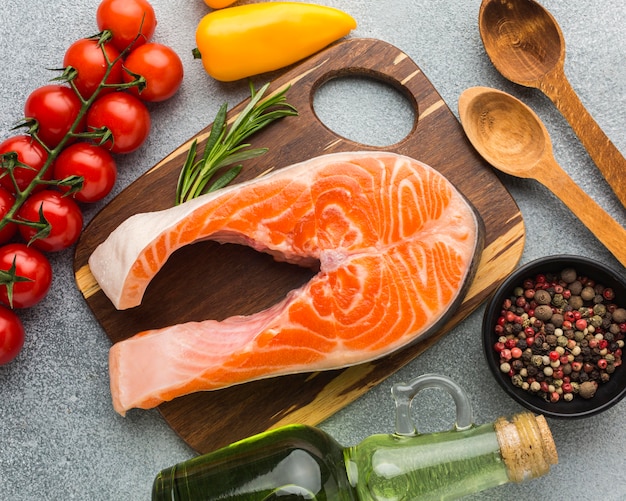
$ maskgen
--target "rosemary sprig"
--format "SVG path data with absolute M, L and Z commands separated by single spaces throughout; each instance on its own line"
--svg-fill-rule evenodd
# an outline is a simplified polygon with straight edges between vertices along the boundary
M 242 142 L 248 137 L 279 118 L 297 115 L 297 110 L 285 100 L 288 87 L 264 100 L 261 99 L 269 86 L 269 82 L 256 92 L 252 83 L 250 85 L 251 99 L 228 129 L 226 122 L 227 104 L 221 106 L 214 121 L 201 159 L 196 162 L 197 140 L 193 141 L 179 176 L 176 193 L 176 204 L 180 204 L 204 194 L 226 186 L 238 175 L 242 168 L 241 162 L 257 157 L 267 152 L 268 148 L 248 148 L 252 145 Z M 231 167 L 219 177 L 211 183 L 214 176 L 225 167 Z

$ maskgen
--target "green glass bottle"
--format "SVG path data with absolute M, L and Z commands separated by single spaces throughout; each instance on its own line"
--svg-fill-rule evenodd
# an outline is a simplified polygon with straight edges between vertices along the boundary
M 169 500 L 201 501 L 206 500 L 275 501 L 306 500 L 332 501 L 452 500 L 512 481 L 519 482 L 546 474 L 557 461 L 557 453 L 548 425 L 543 417 L 527 413 L 518 414 L 509 421 L 501 417 L 495 423 L 478 426 L 473 425 L 470 403 L 463 390 L 446 377 L 426 374 L 407 385 L 395 385 L 392 392 L 396 401 L 396 430 L 394 434 L 370 436 L 354 447 L 343 447 L 321 429 L 304 425 L 289 425 L 245 439 L 222 449 L 190 460 L 161 471 L 153 483 L 152 501 Z M 456 402 L 457 414 L 455 429 L 448 431 L 429 434 L 418 434 L 410 417 L 410 404 L 417 392 L 426 387 L 438 387 L 448 390 Z

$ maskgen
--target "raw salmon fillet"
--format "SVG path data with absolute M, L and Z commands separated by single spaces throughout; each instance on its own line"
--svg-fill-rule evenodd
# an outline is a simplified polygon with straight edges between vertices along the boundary
M 205 239 L 248 245 L 281 260 L 306 266 L 319 266 L 319 271 L 310 281 L 267 310 L 248 316 L 235 316 L 222 321 L 191 322 L 143 332 L 112 346 L 110 353 L 110 377 L 114 408 L 123 415 L 130 408 L 151 408 L 176 397 L 198 391 L 217 389 L 270 376 L 338 368 L 377 359 L 435 331 L 460 302 L 472 275 L 473 263 L 481 249 L 481 224 L 472 207 L 446 178 L 430 167 L 411 158 L 387 152 L 351 152 L 323 155 L 273 172 L 261 178 L 228 187 L 166 210 L 134 215 L 124 222 L 94 251 L 89 260 L 90 270 L 105 293 L 119 310 L 139 305 L 147 285 L 172 253 L 183 246 Z

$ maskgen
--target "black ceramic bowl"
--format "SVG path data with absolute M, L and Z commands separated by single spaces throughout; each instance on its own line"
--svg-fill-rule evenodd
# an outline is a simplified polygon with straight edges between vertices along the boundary
M 566 268 L 574 268 L 580 276 L 586 276 L 607 287 L 613 288 L 615 295 L 614 303 L 621 307 L 626 307 L 626 280 L 625 275 L 590 259 L 577 256 L 560 255 L 542 258 L 524 265 L 513 272 L 497 290 L 487 305 L 483 321 L 483 347 L 488 365 L 496 380 L 506 393 L 519 403 L 535 413 L 554 418 L 581 418 L 591 416 L 606 410 L 621 400 L 626 394 L 626 364 L 616 368 L 608 382 L 600 384 L 593 398 L 585 399 L 577 396 L 571 401 L 560 400 L 554 403 L 546 401 L 537 395 L 518 387 L 514 386 L 509 375 L 501 372 L 499 355 L 493 348 L 499 336 L 493 331 L 501 312 L 503 301 L 512 294 L 515 287 L 520 286 L 526 278 L 533 278 L 538 274 L 557 273 Z

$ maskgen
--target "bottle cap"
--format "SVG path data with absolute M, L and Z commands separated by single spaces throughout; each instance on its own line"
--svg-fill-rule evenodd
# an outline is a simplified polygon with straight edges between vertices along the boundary
M 536 416 L 531 413 L 520 413 L 512 417 L 510 422 L 502 417 L 497 420 L 494 425 L 502 456 L 507 468 L 510 481 L 519 482 L 541 476 L 549 472 L 550 466 L 558 463 L 558 456 L 555 444 L 549 427 L 543 415 Z

